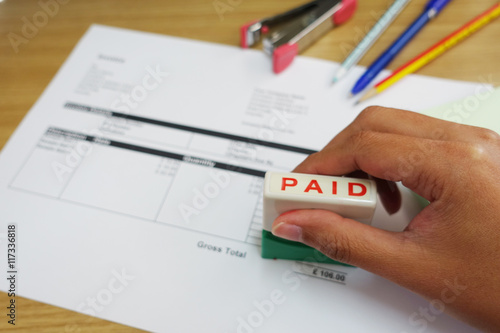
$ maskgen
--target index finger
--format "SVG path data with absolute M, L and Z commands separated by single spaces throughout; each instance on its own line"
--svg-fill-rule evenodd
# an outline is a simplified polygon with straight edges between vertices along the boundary
M 357 170 L 361 170 L 373 176 L 390 181 L 400 181 L 407 187 L 428 200 L 433 201 L 439 195 L 444 181 L 451 178 L 450 174 L 456 171 L 455 165 L 466 164 L 461 155 L 461 149 L 457 149 L 462 143 L 417 138 L 396 134 L 367 131 L 359 131 L 342 139 L 334 140 L 326 147 L 319 152 L 311 155 L 293 170 L 294 172 L 329 175 L 344 175 Z

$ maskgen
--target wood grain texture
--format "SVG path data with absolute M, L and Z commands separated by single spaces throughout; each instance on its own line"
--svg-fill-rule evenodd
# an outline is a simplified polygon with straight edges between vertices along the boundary
M 38 98 L 89 26 L 95 23 L 237 46 L 239 42 L 239 27 L 246 22 L 280 12 L 304 2 L 300 0 L 280 1 L 258 0 L 143 0 L 139 1 L 123 0 L 58 0 L 58 8 L 52 6 L 53 16 L 16 49 L 9 38 L 13 33 L 22 36 L 23 16 L 31 21 L 42 9 L 39 3 L 52 3 L 57 0 L 4 0 L 0 5 L 0 146 L 3 147 L 22 119 Z M 498 38 L 500 31 L 500 20 L 496 20 L 421 70 L 419 74 L 452 79 L 500 84 L 500 45 Z M 23 298 L 18 298 L 18 312 L 16 329 L 21 332 L 88 332 L 92 331 L 131 332 L 135 329 Z M 341 62 L 345 57 L 390 5 L 393 0 L 359 0 L 358 10 L 353 18 L 345 24 L 331 31 L 302 54 L 307 56 Z M 493 0 L 470 1 L 466 0 L 455 0 L 443 11 L 441 15 L 418 35 L 388 67 L 394 69 L 403 64 L 497 2 Z M 360 65 L 369 65 L 420 13 L 427 0 L 413 0 L 361 61 Z M 6 293 L 0 293 L 0 330 L 11 328 L 7 323 L 4 306 L 9 301 Z M 22 270 L 19 287 L 22 294 Z

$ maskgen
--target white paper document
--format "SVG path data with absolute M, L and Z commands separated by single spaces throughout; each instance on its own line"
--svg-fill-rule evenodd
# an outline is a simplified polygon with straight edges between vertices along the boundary
M 362 269 L 344 266 L 261 259 L 260 252 L 263 176 L 266 170 L 289 171 L 309 154 L 320 149 L 367 105 L 354 105 L 347 92 L 363 69 L 358 68 L 339 85 L 329 85 L 337 64 L 299 56 L 283 74 L 272 74 L 270 60 L 262 52 L 95 25 L 89 29 L 36 104 L 32 108 L 0 155 L 0 230 L 3 251 L 7 251 L 9 225 L 16 230 L 16 258 L 0 255 L 5 274 L 14 275 L 17 295 L 151 331 L 164 332 L 296 332 L 324 331 L 334 332 L 475 332 L 418 296 Z M 490 86 L 414 76 L 372 101 L 376 104 L 419 111 L 467 96 Z M 400 231 L 413 215 L 412 206 L 388 223 L 383 212 L 376 212 L 374 224 Z M 12 284 L 6 279 L 0 279 L 0 289 L 7 292 Z M 68 322 L 68 329 L 76 328 Z

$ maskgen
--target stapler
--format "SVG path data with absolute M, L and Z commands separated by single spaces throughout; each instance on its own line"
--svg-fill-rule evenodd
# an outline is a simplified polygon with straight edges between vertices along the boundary
M 278 74 L 288 67 L 296 55 L 301 52 L 332 28 L 345 22 L 352 16 L 356 9 L 357 5 L 356 0 L 315 0 L 280 14 L 260 20 L 251 22 L 241 27 L 240 32 L 241 36 L 241 47 L 246 48 L 253 46 L 260 40 L 262 35 L 269 33 L 269 36 L 263 40 L 263 51 L 272 57 L 273 71 Z

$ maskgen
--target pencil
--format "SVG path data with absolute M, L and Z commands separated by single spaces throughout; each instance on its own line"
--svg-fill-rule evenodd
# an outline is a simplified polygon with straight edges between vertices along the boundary
M 351 90 L 351 96 L 353 96 L 364 90 L 378 75 L 406 46 L 428 23 L 437 17 L 437 15 L 453 0 L 429 0 L 422 14 L 394 41 L 392 45 L 388 48 L 368 67 L 364 73 L 356 82 L 354 86 Z
M 398 15 L 408 3 L 411 0 L 395 0 L 394 2 L 356 47 L 349 55 L 340 66 L 333 79 L 333 83 L 337 82 L 347 74 L 354 65 L 356 65 L 363 56 Z
M 359 99 L 358 103 L 364 101 L 379 94 L 400 80 L 407 75 L 415 72 L 466 38 L 499 16 L 500 16 L 500 4 L 497 4 L 492 7 L 457 30 L 401 67 L 394 72 L 388 77 L 378 83 L 363 96 Z

